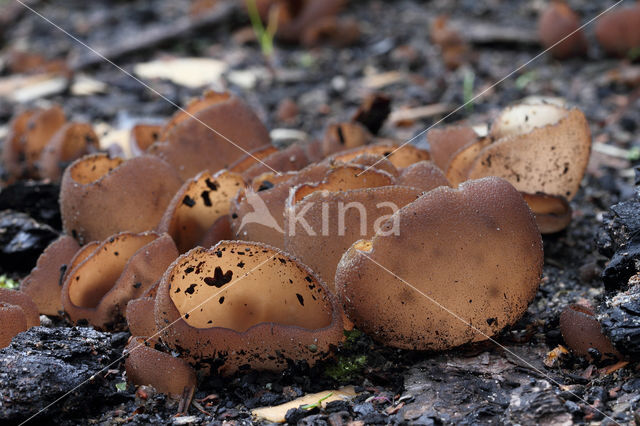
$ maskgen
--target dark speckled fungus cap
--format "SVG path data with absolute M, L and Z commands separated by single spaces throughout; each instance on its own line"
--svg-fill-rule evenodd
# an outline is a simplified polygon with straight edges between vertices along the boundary
M 311 365 L 328 355 L 343 338 L 342 314 L 334 297 L 312 271 L 282 251 L 260 243 L 236 241 L 222 241 L 210 249 L 196 248 L 178 258 L 164 274 L 156 297 L 155 314 L 157 328 L 163 341 L 193 363 L 219 367 L 219 372 L 228 375 L 245 365 L 258 370 L 283 370 L 289 360 L 306 360 Z

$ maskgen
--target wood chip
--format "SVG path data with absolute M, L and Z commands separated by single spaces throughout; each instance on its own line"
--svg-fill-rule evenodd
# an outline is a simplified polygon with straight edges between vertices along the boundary
M 286 414 L 289 409 L 297 408 L 303 405 L 314 404 L 330 394 L 332 395 L 325 399 L 321 403 L 323 407 L 328 403 L 334 401 L 350 399 L 357 395 L 353 386 L 348 386 L 335 390 L 329 390 L 313 394 L 309 394 L 284 404 L 276 406 L 259 408 L 252 410 L 252 414 L 257 418 L 276 423 L 284 423 Z
M 441 103 L 406 109 L 402 109 L 391 112 L 390 119 L 391 123 L 398 125 L 401 124 L 440 115 L 450 112 L 453 108 L 447 104 L 439 104 Z
M 223 61 L 207 58 L 170 58 L 137 64 L 134 68 L 134 73 L 138 76 L 145 79 L 166 79 L 178 85 L 191 88 L 198 88 L 221 82 L 220 78 L 227 68 L 227 66 Z

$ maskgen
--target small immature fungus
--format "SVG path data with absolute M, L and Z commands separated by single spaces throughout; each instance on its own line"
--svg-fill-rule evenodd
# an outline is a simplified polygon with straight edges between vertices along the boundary
M 613 360 L 621 358 L 620 354 L 613 346 L 610 340 L 603 334 L 601 326 L 595 316 L 594 312 L 588 307 L 578 304 L 574 304 L 566 307 L 560 316 L 560 330 L 567 346 L 576 354 L 597 362 L 608 360 Z M 594 359 L 592 351 L 594 348 L 599 355 L 599 359 Z
M 554 58 L 561 59 L 583 55 L 587 52 L 587 41 L 583 31 L 581 29 L 581 22 L 579 17 L 564 1 L 553 0 L 540 16 L 538 23 L 538 32 L 541 43 L 544 48 L 549 49 L 551 54 Z
M 405 145 L 400 149 L 401 145 L 389 143 L 377 143 L 344 151 L 330 157 L 328 159 L 338 162 L 348 162 L 357 157 L 364 154 L 369 154 L 386 157 L 395 167 L 400 168 L 407 167 L 414 163 L 421 161 L 426 161 L 431 159 L 429 153 L 412 145 Z
M 95 249 L 85 252 L 80 252 L 83 258 L 79 263 L 75 258 L 71 263 L 75 267 L 66 275 L 62 291 L 62 302 L 65 312 L 73 323 L 88 322 L 97 328 L 110 329 L 119 327 L 124 315 L 127 301 L 141 297 L 158 280 L 167 267 L 178 255 L 172 239 L 167 235 L 148 232 L 139 234 L 123 233 L 112 236 L 98 245 Z
M 288 361 L 305 360 L 311 365 L 328 355 L 342 339 L 342 314 L 334 297 L 311 270 L 284 252 L 259 243 L 235 241 L 222 241 L 210 249 L 196 248 L 178 258 L 169 268 L 161 280 L 156 299 L 155 311 L 156 325 L 162 341 L 193 363 L 209 365 L 225 376 L 245 366 L 261 370 L 280 370 L 286 367 Z
M 397 211 L 371 240 L 359 240 L 344 254 L 337 268 L 335 285 L 348 317 L 360 329 L 385 344 L 400 348 L 426 350 L 443 350 L 466 343 L 486 340 L 519 319 L 536 293 L 540 281 L 543 259 L 542 242 L 533 217 L 527 205 L 515 188 L 503 179 L 491 177 L 465 183 L 457 190 L 445 187 L 434 189 Z M 391 232 L 395 222 L 399 223 L 397 232 Z
M 596 24 L 596 36 L 599 43 L 604 50 L 610 55 L 620 57 L 626 57 L 630 55 L 634 55 L 634 50 L 640 48 L 640 5 L 637 3 L 628 7 L 620 8 L 611 11 L 600 18 Z
M 94 154 L 82 158 L 74 162 L 66 169 L 61 183 L 60 204 L 63 226 L 66 233 L 75 237 L 81 244 L 96 240 L 103 240 L 109 236 L 122 231 L 141 232 L 153 229 L 157 226 L 172 197 L 182 184 L 181 180 L 170 166 L 156 157 L 147 155 L 133 158 L 127 161 L 117 158 L 112 159 L 104 154 Z
M 126 358 L 125 365 L 128 380 L 136 385 L 150 385 L 160 392 L 177 396 L 182 395 L 186 388 L 194 388 L 197 383 L 195 371 L 186 361 L 151 347 L 153 341 L 147 342 L 144 338 L 136 337 L 131 340 L 125 349 Z
M 135 156 L 143 155 L 150 146 L 159 140 L 163 127 L 164 126 L 153 124 L 137 124 L 131 129 L 130 140 L 130 147 L 132 155 Z
M 62 310 L 61 296 L 63 279 L 75 254 L 81 249 L 76 240 L 69 236 L 62 236 L 48 246 L 38 259 L 36 266 L 26 278 L 21 281 L 20 289 L 31 297 L 36 304 L 38 308 L 39 313 L 47 315 L 57 316 Z
M 27 294 L 21 291 L 2 288 L 0 288 L 0 302 L 18 306 L 21 308 L 25 316 L 27 328 L 28 328 L 40 325 L 40 319 L 37 305 L 34 302 Z
M 23 310 L 18 306 L 8 303 L 0 301 L 0 321 L 2 321 L 2 327 L 0 327 L 0 349 L 1 349 L 9 345 L 15 335 L 28 329 L 25 315 Z

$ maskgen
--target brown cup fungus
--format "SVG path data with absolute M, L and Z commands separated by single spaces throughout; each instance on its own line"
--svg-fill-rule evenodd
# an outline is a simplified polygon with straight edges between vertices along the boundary
M 87 154 L 97 151 L 99 148 L 99 139 L 90 124 L 71 122 L 62 126 L 53 136 L 43 149 L 38 162 L 37 166 L 40 177 L 50 179 L 53 181 L 59 181 L 65 168 L 73 161 Z
M 441 171 L 436 165 L 429 161 L 420 161 L 405 168 L 400 171 L 400 176 L 396 180 L 397 184 L 399 185 L 417 188 L 423 191 L 429 191 L 440 186 L 450 186 L 449 182 Z
M 246 153 L 269 144 L 270 140 L 267 130 L 249 106 L 238 98 L 226 93 L 222 94 L 210 92 L 202 99 L 185 108 L 191 115 L 179 111 L 165 128 L 159 141 L 149 147 L 148 152 L 161 158 L 175 168 L 182 179 L 189 179 L 204 170 L 219 170 L 227 167 L 243 157 Z
M 155 297 L 142 297 L 140 298 L 131 300 L 127 303 L 126 310 L 126 318 L 129 329 L 132 336 L 138 336 L 151 338 L 156 337 L 156 328 L 154 316 Z
M 521 193 L 523 197 L 533 212 L 540 232 L 544 234 L 548 234 L 558 232 L 566 228 L 572 220 L 572 210 L 570 205 L 564 197 L 541 194 L 533 194 Z
M 155 314 L 157 328 L 163 342 L 193 363 L 218 367 L 219 374 L 230 375 L 245 365 L 260 370 L 283 370 L 289 360 L 305 360 L 311 365 L 328 355 L 342 339 L 342 325 L 341 312 L 334 297 L 312 271 L 285 253 L 260 243 L 235 241 L 223 241 L 210 249 L 196 248 L 178 258 L 164 274 L 156 297 Z
M 170 236 L 150 232 L 140 234 L 120 233 L 104 241 L 87 255 L 83 253 L 84 259 L 75 266 L 66 276 L 62 291 L 62 302 L 65 312 L 73 323 L 87 322 L 100 329 L 110 329 L 118 327 L 124 315 L 127 302 L 142 296 L 144 292 L 156 283 L 169 264 L 179 255 Z
M 152 124 L 137 124 L 131 129 L 130 140 L 130 147 L 132 155 L 135 156 L 143 155 L 150 146 L 159 141 L 160 136 L 164 126 Z
M 359 123 L 346 122 L 331 125 L 326 129 L 324 137 L 321 144 L 324 158 L 335 153 L 360 147 L 369 144 L 374 138 L 367 129 Z
M 232 200 L 240 190 L 244 189 L 246 183 L 239 174 L 223 171 L 212 176 L 209 172 L 203 172 L 186 182 L 173 198 L 166 211 L 158 227 L 158 233 L 166 232 L 173 238 L 180 253 L 184 253 L 199 244 L 212 226 L 221 218 L 228 215 Z
M 283 150 L 275 152 L 264 158 L 261 161 L 254 164 L 242 173 L 243 178 L 249 182 L 254 178 L 264 173 L 273 171 L 280 172 L 297 171 L 307 166 L 310 162 L 303 147 L 297 144 L 293 144 Z
M 466 343 L 486 340 L 519 319 L 535 295 L 540 281 L 543 260 L 542 241 L 530 210 L 516 189 L 503 179 L 491 177 L 464 183 L 458 190 L 439 186 L 398 211 L 371 240 L 361 240 L 353 244 L 340 260 L 335 277 L 336 290 L 348 316 L 358 328 L 385 344 L 400 348 L 426 350 L 444 350 Z
M 640 48 L 640 5 L 636 4 L 631 6 L 610 11 L 599 18 L 596 24 L 596 37 L 603 50 L 610 55 L 620 57 L 625 57 L 634 54 L 634 49 Z
M 610 340 L 603 334 L 601 326 L 592 310 L 584 305 L 574 304 L 566 307 L 560 315 L 560 330 L 567 346 L 577 355 L 593 360 L 590 349 L 595 349 L 600 353 L 602 357 L 596 361 L 612 360 L 619 359 L 621 356 L 613 346 Z
M 427 135 L 427 139 L 429 143 L 429 151 L 432 160 L 442 171 L 446 172 L 452 159 L 459 150 L 477 140 L 478 136 L 471 126 L 447 126 L 442 128 L 433 128 L 428 131 Z
M 288 199 L 285 215 L 285 250 L 315 271 L 327 284 L 330 290 L 334 292 L 334 279 L 337 266 L 343 254 L 357 240 L 371 238 L 381 226 L 396 210 L 417 199 L 421 193 L 420 189 L 397 186 L 384 186 L 380 187 L 333 191 L 328 185 L 322 190 L 313 192 L 303 197 L 298 193 L 302 186 L 292 190 Z
M 254 150 L 249 153 L 244 154 L 241 158 L 237 160 L 226 169 L 231 172 L 238 173 L 242 174 L 250 168 L 265 158 L 279 151 L 275 146 L 269 144 Z
M 28 328 L 40 325 L 40 319 L 37 305 L 34 302 L 27 294 L 21 291 L 2 288 L 0 288 L 0 302 L 20 307 L 24 314 L 27 328 Z
M 102 240 L 115 233 L 124 231 L 139 232 L 154 229 L 158 224 L 172 197 L 183 183 L 170 166 L 156 157 L 147 155 L 125 160 L 118 158 L 110 158 L 104 154 L 95 154 L 78 159 L 66 169 L 61 183 L 60 206 L 64 230 L 68 234 L 74 236 L 81 244 L 96 240 Z
M 47 315 L 57 316 L 62 310 L 61 295 L 63 279 L 71 261 L 80 248 L 76 240 L 69 236 L 64 235 L 56 240 L 48 246 L 38 259 L 36 266 L 26 278 L 21 281 L 20 290 L 29 295 L 36 304 L 38 308 L 39 313 Z
M 0 350 L 10 344 L 14 336 L 21 332 L 28 330 L 26 317 L 24 311 L 19 306 L 0 301 L 0 321 L 2 321 L 2 327 L 0 327 Z
M 587 50 L 587 40 L 581 28 L 581 22 L 579 17 L 567 4 L 562 1 L 553 0 L 540 16 L 538 23 L 538 32 L 541 44 L 544 48 L 549 49 L 552 56 L 558 59 L 563 59 L 575 56 L 580 56 L 585 54 Z
M 133 337 L 125 349 L 126 358 L 125 365 L 128 380 L 136 385 L 150 385 L 160 392 L 177 396 L 183 395 L 185 389 L 194 388 L 197 383 L 195 372 L 187 362 L 170 354 L 158 350 L 152 347 L 153 341 L 147 341 L 140 337 Z
M 590 156 L 591 142 L 590 130 L 584 114 L 576 109 L 567 110 L 550 104 L 532 105 L 521 104 L 504 110 L 491 127 L 491 136 L 497 140 L 480 151 L 468 174 L 468 179 L 475 179 L 486 176 L 497 176 L 506 179 L 520 191 L 532 194 L 539 193 L 564 197 L 570 201 L 578 190 Z
M 359 156 L 364 154 L 368 154 L 386 157 L 395 167 L 400 168 L 407 167 L 416 162 L 430 160 L 430 156 L 428 152 L 409 144 L 401 146 L 401 145 L 385 143 L 377 143 L 341 152 L 330 157 L 331 161 L 346 163 Z

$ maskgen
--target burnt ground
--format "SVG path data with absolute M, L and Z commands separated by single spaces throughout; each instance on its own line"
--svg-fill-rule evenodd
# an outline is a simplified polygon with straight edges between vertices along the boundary
M 562 342 L 557 319 L 564 305 L 585 299 L 598 306 L 605 294 L 600 274 L 608 259 L 598 253 L 595 241 L 611 204 L 633 197 L 633 163 L 640 155 L 639 69 L 626 61 L 605 58 L 593 42 L 588 57 L 558 62 L 544 55 L 444 122 L 485 123 L 503 107 L 527 96 L 559 97 L 582 109 L 590 122 L 594 143 L 593 157 L 579 195 L 572 201 L 574 220 L 566 231 L 544 238 L 545 270 L 539 293 L 521 322 L 497 338 L 502 347 L 487 343 L 438 354 L 395 350 L 380 346 L 358 332 L 351 333 L 335 359 L 318 366 L 293 365 L 281 374 L 246 372 L 229 379 L 209 378 L 201 385 L 186 416 L 175 417 L 180 403 L 148 390 L 136 394 L 134 386 L 123 387 L 124 363 L 116 362 L 126 342 L 126 335 L 112 335 L 81 328 L 71 328 L 61 320 L 46 321 L 44 327 L 25 332 L 7 349 L 0 351 L 0 420 L 17 423 L 104 368 L 109 367 L 34 420 L 39 423 L 84 424 L 206 423 L 229 421 L 240 424 L 251 423 L 250 408 L 282 403 L 308 392 L 326 390 L 342 384 L 354 384 L 359 395 L 350 403 L 331 403 L 325 411 L 292 411 L 289 422 L 338 425 L 354 419 L 363 423 L 468 424 L 501 423 L 514 424 L 631 423 L 640 421 L 640 378 L 635 361 L 610 374 L 570 355 L 550 368 L 543 364 L 547 353 Z M 311 49 L 278 44 L 268 67 L 258 45 L 247 37 L 248 21 L 241 13 L 231 12 L 224 20 L 113 59 L 128 71 L 136 64 L 165 55 L 215 57 L 228 66 L 213 88 L 228 88 L 250 102 L 270 129 L 296 129 L 316 138 L 329 123 L 349 119 L 366 94 L 377 91 L 392 98 L 394 111 L 433 104 L 450 110 L 489 86 L 541 51 L 535 40 L 535 19 L 544 1 L 455 0 L 417 1 L 353 0 L 344 14 L 358 19 L 363 35 L 358 43 L 347 48 L 317 47 Z M 24 104 L 5 97 L 0 98 L 0 124 L 6 123 L 15 112 L 30 104 L 61 103 L 70 118 L 124 128 L 137 119 L 163 119 L 175 112 L 172 106 L 108 64 L 94 61 L 86 50 L 30 12 L 17 13 L 11 0 L 0 1 L 0 15 L 11 18 L 0 28 L 3 41 L 2 79 L 10 76 L 5 62 L 10 48 L 28 49 L 53 58 L 65 58 L 78 68 L 77 73 L 105 83 L 103 92 L 80 96 L 69 86 Z M 170 30 L 190 8 L 189 0 L 92 1 L 29 1 L 43 14 L 101 51 L 124 46 L 153 25 Z M 439 14 L 447 14 L 472 46 L 463 66 L 452 72 L 444 67 L 438 49 L 429 42 L 429 23 Z M 410 139 L 441 118 L 442 113 L 409 121 L 387 121 L 380 134 L 398 139 Z M 181 104 L 202 91 L 155 79 L 150 84 L 169 99 Z M 577 0 L 568 3 L 584 17 L 592 17 L 613 2 Z M 299 112 L 286 122 L 276 111 L 284 99 L 294 100 Z M 2 265 L 6 273 L 19 277 L 25 272 L 11 270 L 11 262 Z M 586 36 L 593 41 L 593 27 L 588 27 Z M 423 135 L 415 143 L 425 144 Z

